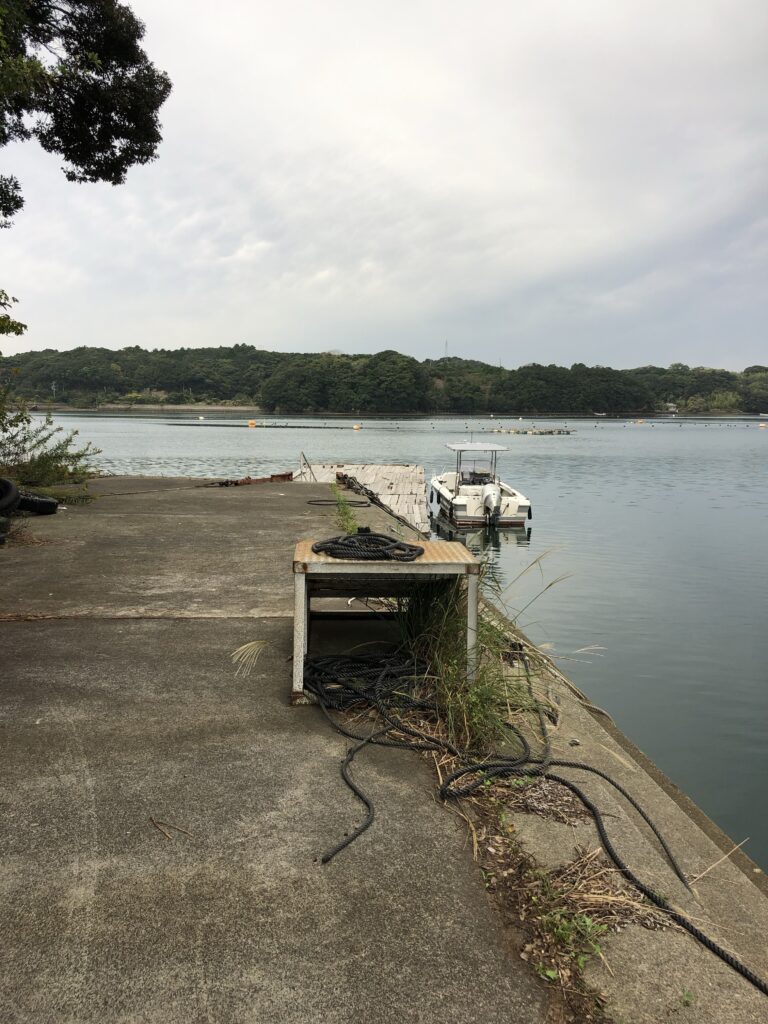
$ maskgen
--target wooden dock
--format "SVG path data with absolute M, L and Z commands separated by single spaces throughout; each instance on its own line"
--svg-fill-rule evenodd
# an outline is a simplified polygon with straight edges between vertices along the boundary
M 302 461 L 299 473 L 294 476 L 295 480 L 333 483 L 337 481 L 337 474 L 345 474 L 376 495 L 384 506 L 395 515 L 405 520 L 420 532 L 428 534 L 430 529 L 426 497 L 426 486 L 423 466 L 412 464 L 356 464 L 340 463 L 310 464 Z
M 565 428 L 495 428 L 485 431 L 485 433 L 517 435 L 542 436 L 554 436 L 569 435 L 575 432 L 574 430 Z

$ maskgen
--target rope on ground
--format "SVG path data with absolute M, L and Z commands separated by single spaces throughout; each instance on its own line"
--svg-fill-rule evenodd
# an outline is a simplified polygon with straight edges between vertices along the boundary
M 403 562 L 411 562 L 424 553 L 424 548 L 383 534 L 361 531 L 355 534 L 342 535 L 313 543 L 312 550 L 316 553 L 324 553 L 336 558 L 360 561 L 387 560 Z
M 340 503 L 335 499 L 311 499 L 306 502 L 307 505 L 320 506 L 332 506 L 336 507 Z M 370 507 L 371 502 L 366 500 L 352 500 L 344 498 L 344 504 L 350 507 Z
M 198 489 L 217 485 L 216 482 L 212 483 L 205 482 L 203 483 L 164 487 L 143 489 L 130 491 L 119 491 L 109 492 L 89 491 L 88 493 L 97 498 L 101 498 L 111 496 L 119 496 L 117 497 L 138 495 L 192 489 Z
M 601 811 L 576 782 L 550 770 L 554 768 L 572 768 L 597 775 L 617 790 L 641 816 L 656 837 L 673 871 L 689 890 L 690 885 L 663 836 L 650 817 L 624 787 L 606 773 L 582 762 L 553 758 L 542 709 L 536 701 L 543 756 L 533 757 L 530 743 L 515 725 L 506 726 L 519 748 L 517 755 L 493 753 L 481 761 L 446 740 L 412 727 L 400 717 L 401 713 L 415 710 L 437 716 L 440 710 L 437 703 L 417 695 L 417 684 L 424 679 L 425 667 L 412 658 L 395 654 L 363 657 L 333 656 L 305 659 L 304 688 L 315 695 L 322 710 L 335 730 L 355 742 L 341 763 L 341 774 L 345 783 L 366 808 L 365 818 L 354 830 L 321 856 L 321 863 L 327 863 L 364 833 L 374 821 L 375 813 L 373 802 L 351 778 L 350 768 L 356 754 L 368 744 L 380 745 L 412 750 L 442 751 L 462 760 L 462 766 L 442 781 L 438 792 L 445 799 L 457 799 L 471 794 L 490 780 L 510 777 L 533 776 L 549 779 L 568 788 L 591 814 L 605 850 L 622 874 L 652 902 L 703 945 L 764 994 L 768 995 L 768 984 L 748 967 L 709 937 L 666 899 L 640 880 L 617 852 L 607 832 Z M 379 721 L 370 732 L 360 735 L 331 712 L 366 714 L 375 711 Z M 396 738 L 393 732 L 408 739 Z

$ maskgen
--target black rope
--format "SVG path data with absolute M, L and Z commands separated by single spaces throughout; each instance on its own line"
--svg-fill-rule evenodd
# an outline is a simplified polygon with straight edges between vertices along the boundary
M 555 774 L 548 774 L 548 778 L 563 785 L 573 792 L 592 814 L 602 843 L 606 851 L 623 875 L 643 893 L 647 898 L 708 949 L 765 995 L 768 995 L 768 983 L 732 954 L 714 941 L 687 917 L 673 908 L 667 899 L 645 884 L 639 879 L 618 854 L 607 833 L 597 807 L 572 781 Z
M 356 657 L 327 656 L 306 660 L 303 687 L 316 696 L 323 711 L 333 727 L 345 737 L 358 741 L 348 751 L 341 765 L 341 774 L 344 781 L 366 808 L 365 818 L 353 831 L 321 856 L 321 863 L 327 863 L 364 833 L 374 821 L 375 812 L 373 802 L 355 783 L 348 772 L 356 754 L 369 743 L 406 749 L 439 749 L 433 742 L 415 743 L 387 738 L 396 726 L 388 709 L 397 706 L 407 709 L 433 710 L 434 705 L 416 698 L 412 691 L 417 679 L 424 676 L 424 668 L 412 660 L 398 657 L 382 658 L 378 656 Z M 365 735 L 356 734 L 331 715 L 331 710 L 347 712 L 366 711 L 373 707 L 381 713 L 388 724 Z
M 418 529 L 411 520 L 393 511 L 391 507 L 384 502 L 375 491 L 362 484 L 354 477 L 342 472 L 337 472 L 336 477 L 337 483 L 368 499 L 371 504 L 380 508 L 407 528 L 428 538 L 431 531 Z
M 310 499 L 305 504 L 316 506 L 332 506 L 336 507 L 340 503 L 335 499 L 332 498 L 328 499 Z M 344 504 L 350 507 L 370 507 L 371 502 L 367 500 L 348 499 L 344 498 Z
M 521 768 L 518 761 L 507 759 L 498 762 L 474 764 L 460 769 L 446 778 L 439 792 L 444 799 L 461 797 L 471 794 L 484 784 L 485 778 L 502 778 L 512 776 L 539 776 L 563 781 L 548 771 L 548 766 L 576 768 L 597 775 L 614 787 L 631 805 L 645 821 L 656 837 L 665 854 L 670 865 L 681 882 L 690 890 L 690 885 L 665 839 L 652 820 L 642 807 L 620 783 L 599 769 L 581 762 L 566 760 L 528 758 Z M 453 785 L 457 779 L 477 773 L 478 778 L 463 787 Z
M 624 876 L 653 903 L 707 948 L 764 994 L 768 995 L 768 984 L 727 950 L 717 944 L 659 894 L 640 880 L 617 852 L 607 832 L 601 811 L 575 782 L 552 771 L 552 767 L 569 767 L 597 775 L 616 789 L 640 815 L 653 832 L 676 875 L 689 890 L 690 885 L 662 834 L 645 811 L 624 787 L 606 773 L 582 762 L 552 758 L 542 707 L 536 701 L 543 755 L 534 758 L 529 742 L 518 728 L 510 724 L 506 728 L 519 747 L 518 754 L 494 753 L 479 761 L 449 742 L 416 729 L 404 722 L 398 713 L 416 710 L 427 716 L 438 717 L 439 707 L 435 702 L 417 694 L 417 685 L 425 679 L 425 667 L 414 659 L 397 655 L 364 657 L 330 656 L 305 660 L 304 688 L 313 694 L 334 729 L 355 742 L 341 763 L 341 774 L 345 783 L 366 808 L 365 818 L 354 830 L 321 856 L 321 863 L 327 863 L 364 833 L 375 820 L 374 803 L 351 778 L 350 768 L 356 754 L 368 744 L 415 750 L 443 751 L 461 759 L 465 763 L 442 782 L 439 792 L 444 799 L 457 799 L 473 793 L 489 780 L 525 776 L 545 778 L 567 787 L 591 814 L 605 851 Z M 374 709 L 385 724 L 366 734 L 358 734 L 334 716 L 332 712 L 367 714 Z M 412 738 L 408 739 L 392 738 L 393 731 Z M 523 657 L 523 662 L 528 673 L 527 660 Z
M 359 532 L 355 534 L 343 535 L 314 543 L 311 550 L 316 553 L 324 553 L 340 559 L 361 560 L 390 560 L 410 563 L 424 553 L 424 548 L 383 534 L 368 532 Z

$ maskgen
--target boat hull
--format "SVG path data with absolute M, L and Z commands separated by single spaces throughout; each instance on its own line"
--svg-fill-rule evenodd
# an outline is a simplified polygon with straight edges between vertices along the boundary
M 483 528 L 488 524 L 484 517 L 465 517 L 445 516 L 450 523 L 460 529 Z M 497 529 L 518 528 L 524 527 L 527 523 L 527 516 L 498 519 L 493 523 L 493 527 Z
M 444 506 L 441 501 L 440 514 L 452 524 L 458 528 L 481 528 L 488 525 L 488 518 L 484 515 L 457 514 L 450 506 Z M 527 510 L 516 515 L 499 517 L 493 522 L 493 526 L 499 529 L 521 527 L 526 525 L 529 517 Z

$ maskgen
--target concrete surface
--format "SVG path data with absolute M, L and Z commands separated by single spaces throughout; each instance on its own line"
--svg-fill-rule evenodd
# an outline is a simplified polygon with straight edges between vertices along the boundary
M 676 1019 L 704 1024 L 768 1022 L 768 999 L 688 934 L 671 927 L 660 933 L 631 924 L 602 941 L 605 960 L 592 959 L 585 977 L 607 997 L 610 1014 L 617 1024 L 659 1024 Z M 587 772 L 565 768 L 557 772 L 574 779 L 603 811 L 606 828 L 620 855 L 641 879 L 661 893 L 717 943 L 726 948 L 764 978 L 768 977 L 768 901 L 746 872 L 727 859 L 693 886 L 692 894 L 678 881 L 647 825 L 609 784 Z M 614 729 L 611 736 L 573 696 L 564 690 L 556 690 L 561 709 L 561 726 L 551 735 L 554 757 L 582 761 L 611 775 L 635 797 L 662 831 L 689 880 L 720 859 L 722 852 L 698 821 L 687 815 L 635 758 Z M 576 846 L 592 850 L 601 845 L 591 817 L 567 825 L 528 814 L 515 814 L 515 826 L 522 845 L 542 866 L 551 869 L 572 860 Z M 693 1004 L 684 1006 L 683 991 L 692 992 Z M 578 739 L 580 746 L 570 746 L 571 739 Z
M 539 1022 L 548 1019 L 547 991 L 516 955 L 516 935 L 501 928 L 455 818 L 437 805 L 429 767 L 412 753 L 368 750 L 354 769 L 376 801 L 377 822 L 365 836 L 325 868 L 316 859 L 360 818 L 360 807 L 337 775 L 346 744 L 314 708 L 289 708 L 293 545 L 300 537 L 333 535 L 333 510 L 305 505 L 306 498 L 327 495 L 326 486 L 272 484 L 232 489 L 199 488 L 199 481 L 108 479 L 96 482 L 97 502 L 33 522 L 32 532 L 47 544 L 0 548 L 1 862 L 0 1017 L 5 1024 L 123 1024 L 421 1022 Z M 236 677 L 229 654 L 253 638 L 269 642 L 251 677 Z M 148 818 L 180 826 L 167 840 Z

